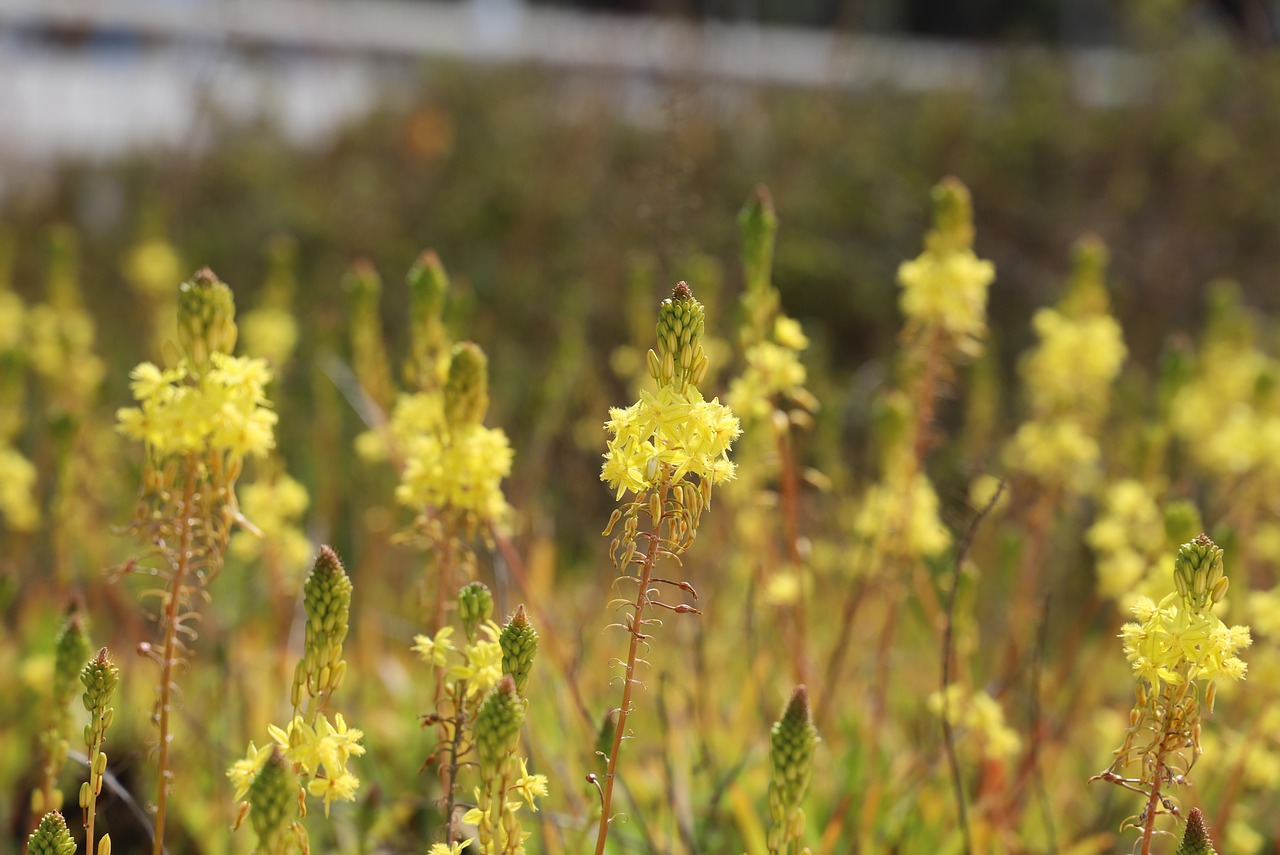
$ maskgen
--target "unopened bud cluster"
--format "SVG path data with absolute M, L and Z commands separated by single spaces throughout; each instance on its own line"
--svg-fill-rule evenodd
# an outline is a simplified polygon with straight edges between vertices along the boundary
M 230 289 L 208 267 L 200 269 L 189 281 L 180 284 L 178 300 L 178 340 L 183 353 L 198 372 L 208 365 L 211 353 L 230 354 L 234 350 L 237 338 L 234 298 Z
M 494 606 L 492 595 L 488 587 L 480 582 L 471 582 L 459 589 L 457 604 L 459 618 L 463 624 L 464 632 L 469 641 L 474 641 L 480 626 L 491 618 Z
M 499 642 L 503 653 L 502 669 L 505 674 L 511 675 L 518 693 L 523 696 L 538 645 L 539 634 L 529 621 L 524 606 L 520 605 L 501 631 Z
M 34 830 L 28 840 L 28 855 L 76 855 L 76 845 L 61 814 L 55 811 L 44 814 L 35 832 Z
M 1203 610 L 1210 605 L 1221 602 L 1228 588 L 1229 580 L 1224 574 L 1223 551 L 1204 533 L 1194 540 L 1181 546 L 1176 556 L 1174 580 L 1179 594 L 1188 605 L 1197 610 Z
M 305 654 L 296 667 L 291 701 L 296 710 L 301 706 L 303 692 L 313 698 L 325 698 L 340 686 L 346 671 L 346 662 L 341 658 L 343 645 L 348 631 L 352 584 L 335 552 L 329 546 L 322 546 L 304 586 L 304 603 L 308 618 L 305 631 Z
M 257 774 L 248 792 L 248 803 L 251 807 L 250 820 L 259 841 L 260 849 L 268 853 L 279 851 L 299 816 L 299 779 L 279 747 L 274 747 L 263 768 Z
M 804 827 L 804 816 L 802 805 L 811 779 L 814 753 L 818 740 L 817 732 L 811 720 L 807 691 L 804 686 L 797 686 L 782 718 L 773 725 L 770 738 L 772 775 L 769 791 L 769 800 L 772 823 L 768 838 L 768 845 L 772 854 L 790 851 L 788 847 L 802 838 Z
M 706 376 L 708 361 L 701 343 L 705 321 L 703 306 L 694 298 L 686 283 L 680 281 L 674 290 L 672 296 L 661 303 L 656 329 L 657 348 L 648 352 L 647 358 L 650 375 L 662 386 L 672 386 L 681 392 L 687 384 L 699 385 Z

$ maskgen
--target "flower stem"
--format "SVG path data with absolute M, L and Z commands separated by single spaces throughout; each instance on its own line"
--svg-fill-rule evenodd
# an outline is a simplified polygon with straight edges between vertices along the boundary
M 638 582 L 638 590 L 629 627 L 630 640 L 625 672 L 621 705 L 619 709 L 601 797 L 601 814 L 595 851 L 595 855 L 603 855 L 610 825 L 610 805 L 621 745 L 625 734 L 626 721 L 631 707 L 631 697 L 639 644 L 644 637 L 641 630 L 644 609 L 649 604 L 648 595 L 652 572 L 657 559 L 661 540 L 660 536 L 662 517 L 653 520 Z M 664 485 L 659 490 L 659 507 L 665 507 L 668 488 Z
M 153 855 L 164 855 L 164 839 L 167 799 L 171 777 L 169 762 L 171 690 L 178 643 L 177 633 L 182 592 L 189 565 L 192 535 L 192 515 L 195 489 L 196 463 L 193 455 L 187 459 L 182 503 L 179 518 L 181 529 L 179 546 L 165 601 L 163 623 L 164 640 L 158 703 L 158 720 L 159 738 L 157 760 L 158 782 L 154 826 Z

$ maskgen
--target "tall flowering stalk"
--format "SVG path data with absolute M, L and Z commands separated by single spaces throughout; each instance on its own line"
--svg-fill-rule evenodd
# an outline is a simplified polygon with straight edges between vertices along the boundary
M 273 447 L 276 418 L 264 391 L 272 376 L 263 361 L 231 356 L 237 337 L 233 296 L 229 288 L 205 267 L 179 288 L 177 333 L 181 356 L 175 365 L 164 369 L 146 361 L 133 370 L 131 387 L 138 406 L 118 410 L 119 431 L 145 444 L 146 456 L 137 510 L 129 529 L 147 549 L 156 566 L 142 567 L 137 559 L 117 568 L 118 574 L 137 571 L 155 577 L 161 584 L 145 594 L 158 597 L 158 644 L 141 644 L 140 651 L 158 665 L 160 672 L 153 719 L 157 728 L 157 781 L 154 853 L 162 855 L 168 799 L 172 778 L 170 755 L 175 672 L 188 656 L 187 643 L 195 636 L 199 605 L 221 567 L 232 525 L 241 518 L 234 490 L 246 457 L 264 455 Z
M 361 781 L 348 768 L 349 759 L 363 754 L 362 731 L 349 726 L 340 712 L 330 718 L 325 712 L 334 691 L 342 685 L 347 669 L 342 647 L 348 632 L 352 584 L 337 554 L 329 546 L 321 546 L 304 587 L 304 604 L 307 616 L 304 654 L 296 667 L 290 696 L 294 715 L 284 728 L 269 724 L 267 729 L 272 741 L 259 748 L 251 741 L 246 756 L 233 764 L 226 774 L 236 789 L 235 798 L 241 803 L 235 825 L 237 829 L 249 815 L 263 853 L 280 853 L 309 848 L 306 834 L 299 820 L 306 812 L 306 794 L 321 799 L 326 817 L 334 800 L 353 801 Z
M 37 816 L 46 812 L 60 810 L 62 806 L 62 793 L 57 787 L 58 776 L 68 757 L 70 732 L 72 723 L 70 707 L 75 694 L 80 669 L 90 655 L 90 643 L 85 627 L 85 616 L 78 605 L 72 605 L 57 637 L 52 691 L 49 700 L 49 707 L 39 741 L 43 763 L 40 786 L 32 792 L 31 805 L 33 814 Z
M 709 507 L 713 485 L 734 478 L 735 466 L 728 458 L 728 449 L 741 432 L 737 417 L 716 399 L 706 402 L 698 388 L 707 371 L 707 357 L 701 345 L 704 323 L 703 308 L 683 281 L 661 305 L 656 330 L 657 348 L 647 353 L 649 372 L 658 385 L 657 392 L 641 391 L 639 401 L 626 408 L 612 408 L 606 426 L 611 434 L 601 476 L 621 500 L 628 492 L 633 498 L 614 511 L 603 535 L 609 536 L 620 522 L 623 531 L 610 542 L 610 554 L 621 575 L 617 579 L 638 585 L 634 601 L 620 600 L 627 610 L 620 625 L 630 636 L 621 700 L 601 791 L 601 811 L 595 855 L 603 854 L 611 822 L 610 807 L 620 751 L 632 702 L 639 645 L 649 639 L 647 629 L 657 622 L 644 616 L 650 605 L 680 614 L 700 612 L 693 605 L 661 601 L 660 584 L 697 596 L 690 582 L 658 578 L 653 574 L 658 561 L 666 556 L 677 560 L 693 544 L 702 512 Z M 647 531 L 640 530 L 642 516 L 648 518 Z
M 102 648 L 96 656 L 88 661 L 80 672 L 80 680 L 85 688 L 82 700 L 90 718 L 85 734 L 90 770 L 89 779 L 81 786 L 79 802 L 83 812 L 86 832 L 86 852 L 90 855 L 96 851 L 98 855 L 109 855 L 111 848 L 110 834 L 104 834 L 95 849 L 96 802 L 102 788 L 108 759 L 102 748 L 106 732 L 114 717 L 114 709 L 109 704 L 119 681 L 119 669 L 110 658 L 107 648 Z
M 1111 766 L 1092 780 L 1102 779 L 1141 794 L 1145 800 L 1142 811 L 1126 820 L 1122 827 L 1140 830 L 1140 855 L 1149 855 L 1158 817 L 1181 814 L 1171 788 L 1188 783 L 1188 774 L 1202 753 L 1200 741 L 1203 714 L 1213 712 L 1217 680 L 1242 680 L 1248 667 L 1236 654 L 1251 643 L 1248 626 L 1228 627 L 1212 613 L 1212 607 L 1223 600 L 1228 587 L 1221 550 L 1204 534 L 1180 548 L 1173 569 L 1177 591 L 1156 603 L 1143 596 L 1131 609 L 1137 621 L 1126 624 L 1120 636 L 1137 680 L 1136 703 L 1130 715 L 1131 724 Z

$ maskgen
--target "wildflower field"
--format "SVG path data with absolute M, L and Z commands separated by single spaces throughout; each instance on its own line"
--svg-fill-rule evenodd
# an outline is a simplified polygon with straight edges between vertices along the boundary
M 1267 129 L 1280 127 L 1280 66 L 1206 45 L 1172 46 L 1142 103 L 1111 109 L 1076 101 L 1063 68 L 1034 58 L 1008 78 L 1006 98 L 755 93 L 752 107 L 704 115 L 710 95 L 674 85 L 660 129 L 598 111 L 572 82 L 438 72 L 424 101 L 376 116 L 317 153 L 290 153 L 269 134 L 225 129 L 225 144 L 197 157 L 67 167 L 47 186 L 10 199 L 0 238 L 0 665 L 12 679 L 0 699 L 0 853 L 288 853 L 845 855 L 849 853 L 1253 853 L 1280 850 L 1280 675 L 1273 640 L 1280 631 L 1280 365 L 1272 316 L 1278 221 Z

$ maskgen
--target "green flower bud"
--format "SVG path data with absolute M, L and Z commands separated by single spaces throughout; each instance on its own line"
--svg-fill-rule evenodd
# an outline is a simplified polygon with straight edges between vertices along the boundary
M 439 365 L 448 343 L 443 317 L 449 284 L 448 276 L 436 252 L 430 249 L 421 254 L 410 269 L 406 277 L 410 299 L 410 325 L 413 355 L 409 368 L 411 379 L 421 388 L 433 388 L 442 378 L 438 377 Z
M 802 685 L 796 688 L 782 717 L 771 729 L 771 758 L 772 775 L 769 793 L 770 811 L 773 823 L 770 833 L 770 848 L 780 852 L 786 843 L 797 838 L 803 832 L 802 815 L 797 816 L 811 780 L 813 756 L 818 739 L 816 728 L 812 724 L 806 688 Z
M 672 296 L 661 303 L 656 331 L 657 343 L 656 361 L 658 369 L 655 379 L 662 385 L 670 385 L 681 389 L 705 371 L 706 358 L 701 343 L 705 321 L 703 307 L 694 297 L 686 282 L 679 282 L 673 291 Z
M 469 641 L 474 640 L 478 627 L 492 616 L 494 606 L 491 591 L 482 582 L 471 582 L 460 589 L 457 600 L 459 617 L 463 624 L 464 631 Z
M 1175 561 L 1175 582 L 1180 594 L 1190 608 L 1200 611 L 1207 607 L 1207 603 L 1218 601 L 1213 597 L 1225 595 L 1226 586 L 1219 584 L 1224 580 L 1223 551 L 1204 533 L 1195 539 L 1182 545 L 1179 549 Z
M 86 710 L 96 717 L 100 717 L 104 714 L 119 683 L 120 670 L 110 658 L 108 650 L 104 646 L 97 655 L 86 663 L 80 673 L 80 680 L 85 688 L 83 702 Z
M 190 361 L 193 368 L 200 372 L 207 365 L 211 354 L 215 352 L 230 354 L 234 349 L 237 338 L 234 298 L 230 288 L 219 280 L 213 271 L 206 267 L 196 272 L 191 279 L 179 285 L 178 306 L 178 340 L 183 353 Z
M 28 838 L 28 855 L 74 855 L 77 848 L 62 815 L 56 811 L 44 814 L 37 828 Z
M 1105 275 L 1109 260 L 1109 254 L 1105 244 L 1097 235 L 1086 235 L 1078 240 L 1073 248 L 1072 267 L 1066 294 L 1061 305 L 1062 313 L 1070 317 L 1106 314 L 1109 310 L 1109 299 L 1105 283 Z
M 251 807 L 250 819 L 263 850 L 272 851 L 275 844 L 299 817 L 299 781 L 290 764 L 277 746 L 264 766 L 257 774 L 248 792 L 248 802 Z
M 954 177 L 947 177 L 932 189 L 934 208 L 935 227 L 926 237 L 926 245 L 930 250 L 940 253 L 970 249 L 973 243 L 974 233 L 972 203 L 969 191 L 965 185 Z
M 444 406 L 446 421 L 452 429 L 457 429 L 482 423 L 489 405 L 488 382 L 488 361 L 482 349 L 472 342 L 463 342 L 454 346 L 449 366 L 448 376 L 444 390 Z
M 480 706 L 475 719 L 474 734 L 481 778 L 487 783 L 495 779 L 506 760 L 515 750 L 526 711 L 525 705 L 519 697 L 514 680 L 510 675 L 504 675 L 500 682 L 487 694 Z
M 303 686 L 313 698 L 336 688 L 339 680 L 334 677 L 344 670 L 341 666 L 342 647 L 348 631 L 352 584 L 334 550 L 327 546 L 322 546 L 317 555 L 313 567 L 304 584 L 304 604 L 308 617 L 305 632 L 305 652 L 295 671 L 293 698 L 296 707 L 299 703 Z
M 75 693 L 81 668 L 91 654 L 90 644 L 84 624 L 84 616 L 77 606 L 72 606 L 57 636 L 53 687 L 55 704 L 60 709 L 65 708 L 71 701 Z
M 1201 809 L 1194 806 L 1188 813 L 1185 831 L 1181 844 L 1175 855 L 1217 855 L 1212 843 Z
M 770 285 L 776 235 L 779 223 L 768 188 L 758 184 L 739 214 L 738 221 L 743 241 L 743 260 L 747 291 L 767 290 Z
M 502 671 L 512 676 L 518 692 L 523 696 L 533 661 L 536 654 L 539 636 L 536 630 L 529 621 L 524 606 L 520 604 L 499 635 L 499 641 L 503 654 Z

